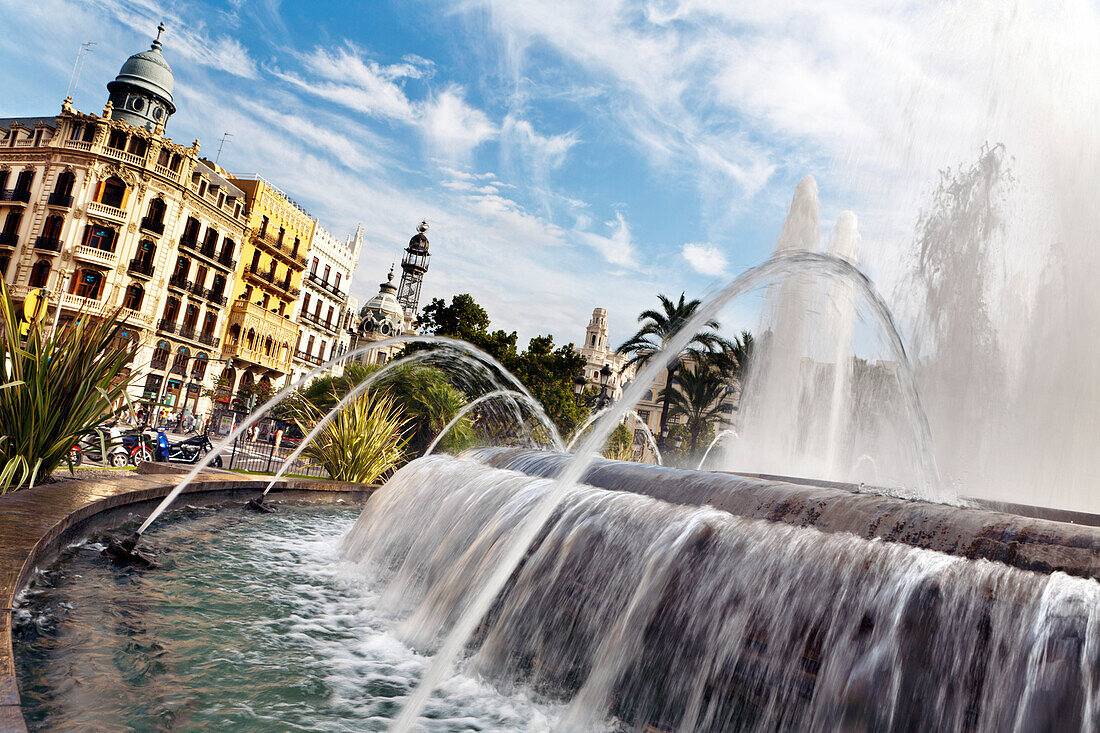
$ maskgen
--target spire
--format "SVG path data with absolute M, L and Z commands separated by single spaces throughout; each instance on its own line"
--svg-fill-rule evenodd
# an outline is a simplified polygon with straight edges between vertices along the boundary
M 161 36 L 166 29 L 164 22 L 162 21 L 157 27 L 157 35 L 155 39 L 151 45 L 151 50 L 155 50 L 159 51 L 163 48 L 160 40 Z

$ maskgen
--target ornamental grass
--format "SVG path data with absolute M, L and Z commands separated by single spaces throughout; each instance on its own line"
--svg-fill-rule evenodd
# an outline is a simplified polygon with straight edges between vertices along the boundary
M 391 396 L 384 392 L 373 392 L 368 390 L 353 400 L 338 413 L 303 451 L 303 455 L 321 465 L 333 479 L 359 483 L 371 483 L 390 472 L 404 460 L 411 420 L 407 418 Z M 306 434 L 325 414 L 308 401 L 302 400 L 291 406 L 293 419 Z
M 116 417 L 128 408 L 127 386 L 130 378 L 123 372 L 134 353 L 135 343 L 120 337 L 123 325 L 117 322 L 117 316 L 94 317 L 81 313 L 71 322 L 60 327 L 52 338 L 46 335 L 47 325 L 37 322 L 29 323 L 25 337 L 21 333 L 21 320 L 5 284 L 0 282 L 0 460 L 0 494 L 44 482 L 64 462 L 72 472 L 70 450 L 80 439 L 102 423 Z

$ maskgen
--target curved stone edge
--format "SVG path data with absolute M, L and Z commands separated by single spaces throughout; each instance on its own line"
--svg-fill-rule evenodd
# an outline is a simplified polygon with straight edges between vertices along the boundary
M 27 729 L 20 705 L 12 642 L 12 609 L 16 596 L 25 589 L 40 568 L 53 562 L 63 545 L 73 542 L 95 517 L 111 511 L 144 504 L 149 505 L 167 495 L 176 485 L 167 475 L 158 472 L 138 475 L 131 473 L 117 479 L 63 481 L 14 492 L 0 497 L 0 733 L 26 733 Z M 260 476 L 253 478 L 224 471 L 203 472 L 183 491 L 182 497 L 229 500 L 237 494 L 253 496 L 264 489 L 271 478 Z M 365 500 L 378 486 L 317 479 L 282 479 L 273 488 L 271 493 L 308 499 L 311 494 L 345 495 L 355 500 Z
M 798 483 L 767 477 L 689 470 L 602 459 L 595 459 L 580 481 L 600 488 L 644 494 L 671 503 L 714 507 L 742 517 L 816 528 L 825 532 L 846 532 L 866 539 L 896 542 L 973 559 L 991 560 L 1029 571 L 1048 573 L 1059 571 L 1070 575 L 1100 580 L 1100 527 L 1019 515 L 983 508 L 958 507 L 855 491 L 840 486 L 797 479 Z M 472 450 L 467 455 L 489 465 L 547 478 L 556 476 L 573 456 L 520 449 L 485 448 Z

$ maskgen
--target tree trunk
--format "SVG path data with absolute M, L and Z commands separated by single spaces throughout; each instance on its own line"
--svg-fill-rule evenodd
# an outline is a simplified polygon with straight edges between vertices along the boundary
M 673 379 L 679 366 L 679 361 L 677 358 L 670 366 L 666 367 L 666 383 L 660 421 L 659 430 L 657 441 L 659 448 L 664 449 L 666 440 L 666 430 L 673 386 Z
M 698 435 L 702 429 L 696 424 L 694 424 L 691 430 L 691 434 L 690 455 L 694 457 L 696 455 Z

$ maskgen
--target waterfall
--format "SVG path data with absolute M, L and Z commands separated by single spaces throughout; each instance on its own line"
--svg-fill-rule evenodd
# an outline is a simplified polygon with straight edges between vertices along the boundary
M 501 686 L 524 686 L 540 697 L 569 704 L 560 726 L 577 730 L 606 725 L 609 717 L 638 728 L 691 731 L 856 729 L 1001 731 L 1087 728 L 1097 723 L 1095 682 L 1100 656 L 1100 584 L 1060 573 L 1045 575 L 898 544 L 749 519 L 708 507 L 674 505 L 635 493 L 571 486 L 467 645 L 467 665 Z M 428 653 L 476 594 L 512 535 L 552 485 L 552 480 L 489 467 L 472 459 L 432 456 L 405 465 L 371 500 L 345 542 L 345 553 L 383 586 L 391 609 L 407 616 L 403 637 Z

